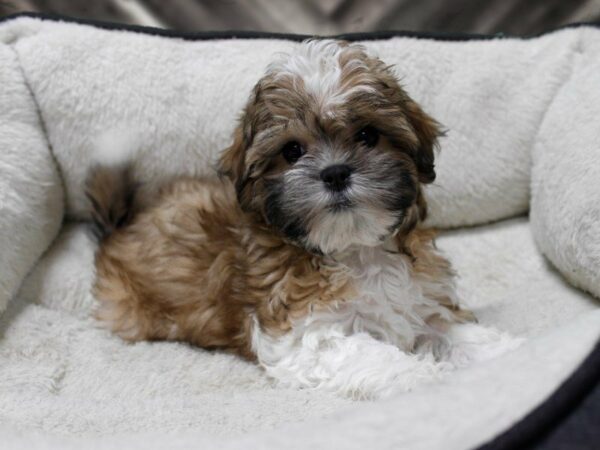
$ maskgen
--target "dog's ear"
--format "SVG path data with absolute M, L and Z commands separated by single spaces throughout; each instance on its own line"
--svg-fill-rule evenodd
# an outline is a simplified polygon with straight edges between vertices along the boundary
M 223 151 L 220 157 L 217 168 L 219 175 L 228 177 L 234 184 L 240 203 L 242 203 L 242 194 L 248 181 L 249 173 L 251 168 L 246 167 L 246 158 L 248 151 L 252 145 L 259 115 L 260 108 L 258 106 L 262 88 L 260 80 L 254 87 L 247 104 L 243 112 L 233 136 L 233 143 Z
M 243 131 L 244 126 L 241 122 L 234 132 L 234 136 L 233 142 L 230 146 L 223 150 L 218 163 L 218 171 L 219 175 L 228 177 L 233 183 L 238 193 L 241 191 L 245 169 L 245 156 L 248 144 Z
M 418 139 L 418 145 L 414 157 L 415 162 L 419 175 L 419 180 L 423 183 L 430 183 L 434 181 L 436 176 L 434 168 L 434 151 L 437 145 L 437 138 L 442 135 L 439 123 L 423 111 L 419 105 L 409 98 L 404 105 L 408 120 L 414 131 Z

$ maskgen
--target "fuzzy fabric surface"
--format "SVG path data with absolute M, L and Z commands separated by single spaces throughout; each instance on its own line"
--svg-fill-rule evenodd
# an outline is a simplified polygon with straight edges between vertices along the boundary
M 23 278 L 56 236 L 61 226 L 63 214 L 63 192 L 62 185 L 56 166 L 50 153 L 34 100 L 23 78 L 16 53 L 10 46 L 0 44 L 0 116 L 0 219 L 0 314 L 5 309 L 10 298 L 15 295 Z
M 579 42 L 573 57 L 568 80 L 556 94 L 540 126 L 539 136 L 533 150 L 531 221 L 536 241 L 541 249 L 571 283 L 596 295 L 600 296 L 600 190 L 600 128 L 597 123 L 586 124 L 590 118 L 600 116 L 600 79 L 598 57 L 600 53 L 600 39 L 584 39 Z M 574 133 L 565 133 L 565 127 L 581 124 Z M 591 30 L 584 30 L 584 36 L 594 36 Z
M 410 95 L 447 128 L 437 163 L 438 180 L 427 192 L 433 226 L 465 228 L 444 232 L 438 242 L 460 273 L 459 290 L 481 322 L 526 338 L 521 348 L 490 361 L 448 374 L 444 380 L 382 402 L 355 403 L 319 392 L 274 388 L 258 368 L 234 357 L 174 343 L 143 343 L 128 345 L 99 328 L 90 317 L 94 245 L 79 220 L 86 218 L 82 184 L 95 148 L 106 130 L 123 129 L 136 144 L 136 174 L 150 189 L 172 174 L 208 173 L 218 151 L 229 143 L 234 123 L 252 87 L 276 52 L 285 51 L 298 44 L 280 39 L 185 40 L 32 18 L 20 18 L 0 23 L 0 307 L 0 355 L 0 440 L 11 448 L 304 448 L 366 448 L 376 442 L 380 448 L 457 449 L 478 446 L 512 425 L 551 394 L 589 352 L 600 335 L 599 302 L 573 285 L 600 296 L 600 242 L 599 129 L 595 121 L 600 103 L 600 30 L 584 27 L 562 30 L 529 40 L 503 39 L 453 42 L 400 37 L 364 43 L 394 68 Z
M 254 440 L 267 448 L 306 448 L 308 438 L 311 447 L 326 448 L 327 442 L 336 442 L 337 448 L 367 448 L 376 431 L 390 439 L 382 448 L 464 448 L 478 444 L 524 415 L 532 406 L 543 400 L 589 351 L 600 326 L 600 310 L 593 299 L 564 282 L 547 264 L 535 248 L 526 217 L 477 228 L 443 233 L 438 244 L 449 255 L 461 276 L 459 287 L 463 297 L 484 325 L 492 325 L 528 339 L 521 349 L 495 360 L 451 374 L 440 384 L 425 386 L 386 402 L 353 403 L 322 392 L 289 390 L 272 387 L 258 367 L 232 356 L 208 352 L 177 343 L 143 343 L 129 345 L 97 327 L 89 315 L 93 300 L 88 292 L 93 278 L 94 245 L 83 224 L 68 225 L 25 282 L 18 297 L 0 320 L 0 424 L 27 435 L 33 430 L 63 437 L 74 446 L 82 445 L 81 436 L 100 448 L 120 447 L 121 437 L 130 445 L 171 445 L 172 435 L 189 434 L 189 442 L 204 442 L 204 448 L 248 448 Z M 21 436 L 23 448 L 30 448 L 35 439 Z M 106 436 L 121 436 L 107 442 Z M 161 431 L 170 437 L 157 437 Z

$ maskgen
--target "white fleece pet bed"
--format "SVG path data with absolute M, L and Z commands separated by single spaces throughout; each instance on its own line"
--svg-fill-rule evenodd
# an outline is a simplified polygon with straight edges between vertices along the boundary
M 287 50 L 298 44 L 288 38 L 181 35 L 146 29 L 125 30 L 32 17 L 20 17 L 0 22 L 0 368 L 0 441 L 3 448 L 240 448 L 349 448 L 463 449 L 483 445 L 512 426 L 545 401 L 578 368 L 594 348 L 600 331 L 600 264 L 600 30 L 589 26 L 564 29 L 531 39 L 468 39 L 395 35 L 365 36 L 365 45 L 394 67 L 407 91 L 448 129 L 437 163 L 438 180 L 428 191 L 432 225 L 456 230 L 443 232 L 438 242 L 460 273 L 459 287 L 465 300 L 482 322 L 526 338 L 522 347 L 497 359 L 449 374 L 441 381 L 382 402 L 353 402 L 320 392 L 286 390 L 273 387 L 258 368 L 235 357 L 174 343 L 144 343 L 129 345 L 99 329 L 90 317 L 94 245 L 85 228 L 85 204 L 82 182 L 94 150 L 106 130 L 123 129 L 139 149 L 135 166 L 145 182 L 154 184 L 171 174 L 208 172 L 217 152 L 229 143 L 235 121 L 249 93 L 275 52 Z

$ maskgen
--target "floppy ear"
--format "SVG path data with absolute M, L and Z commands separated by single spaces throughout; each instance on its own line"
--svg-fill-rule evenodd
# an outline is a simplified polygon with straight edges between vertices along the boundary
M 242 193 L 248 181 L 248 173 L 250 168 L 246 168 L 246 154 L 252 143 L 254 137 L 255 125 L 258 119 L 258 110 L 257 106 L 261 92 L 261 80 L 254 87 L 247 103 L 243 111 L 238 124 L 233 136 L 233 143 L 227 148 L 223 150 L 217 165 L 217 169 L 220 176 L 227 176 L 233 183 L 237 192 L 238 200 L 242 203 L 241 199 Z
M 238 194 L 238 196 L 243 187 L 243 180 L 245 168 L 245 163 L 244 163 L 247 146 L 246 139 L 244 138 L 243 125 L 239 124 L 234 133 L 234 140 L 232 144 L 222 152 L 217 167 L 219 175 L 228 177 L 233 183 Z
M 423 183 L 430 183 L 434 181 L 436 176 L 434 168 L 434 150 L 437 145 L 437 138 L 442 135 L 439 123 L 424 112 L 418 104 L 410 99 L 406 101 L 405 106 L 407 113 L 407 117 L 418 139 L 419 143 L 414 156 L 415 163 L 419 174 L 419 180 Z

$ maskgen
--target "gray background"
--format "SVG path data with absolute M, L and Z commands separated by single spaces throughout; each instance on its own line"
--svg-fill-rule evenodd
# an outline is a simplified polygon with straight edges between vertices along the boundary
M 535 34 L 568 23 L 584 21 L 600 21 L 600 0 L 370 0 L 152 0 L 0 0 L 0 16 L 22 11 L 50 12 L 77 17 L 192 31 L 227 30 L 253 30 L 310 34 L 331 34 L 351 32 L 398 29 L 402 30 L 486 33 L 503 33 L 515 35 Z

